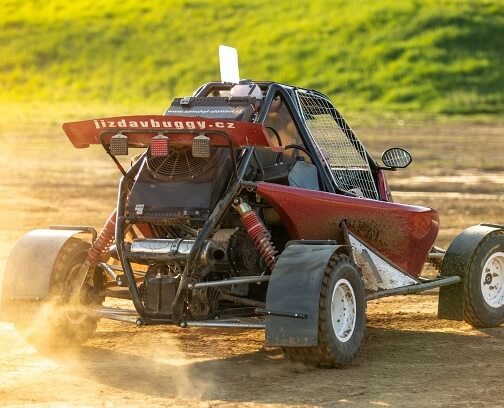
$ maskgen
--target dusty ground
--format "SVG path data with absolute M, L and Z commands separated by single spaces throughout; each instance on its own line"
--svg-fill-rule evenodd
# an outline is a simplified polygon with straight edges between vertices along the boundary
M 368 304 L 368 329 L 362 353 L 353 366 L 343 370 L 314 370 L 286 362 L 278 349 L 263 349 L 263 333 L 160 327 L 137 328 L 123 323 L 104 321 L 100 323 L 96 337 L 77 350 L 40 351 L 25 343 L 10 324 L 0 322 L 0 405 L 102 406 L 147 405 L 202 406 L 503 406 L 501 395 L 504 388 L 504 327 L 486 330 L 474 330 L 464 323 L 436 320 L 437 299 L 434 292 L 426 295 L 386 299 Z M 4 176 L 0 181 L 0 281 L 8 254 L 17 239 L 25 232 L 33 228 L 65 223 L 100 225 L 114 205 L 117 175 L 111 162 L 97 150 L 74 151 L 59 131 L 50 136 L 27 126 L 2 130 L 0 155 Z M 438 127 L 432 125 L 405 129 L 362 129 L 361 135 L 372 134 L 369 145 L 375 153 L 390 145 L 407 145 L 417 159 L 412 168 L 390 176 L 397 201 L 427 205 L 439 209 L 442 221 L 439 244 L 444 246 L 463 228 L 481 221 L 503 223 L 504 173 L 498 152 L 504 127 L 482 125 Z

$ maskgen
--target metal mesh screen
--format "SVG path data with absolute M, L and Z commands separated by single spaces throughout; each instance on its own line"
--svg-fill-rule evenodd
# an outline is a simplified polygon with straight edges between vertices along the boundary
M 350 129 L 344 120 L 338 120 L 339 115 L 329 100 L 321 96 L 297 89 L 297 98 L 307 127 L 323 158 L 332 172 L 333 179 L 340 190 L 362 197 L 373 199 L 379 199 L 376 187 L 364 148 L 358 139 L 351 135 Z

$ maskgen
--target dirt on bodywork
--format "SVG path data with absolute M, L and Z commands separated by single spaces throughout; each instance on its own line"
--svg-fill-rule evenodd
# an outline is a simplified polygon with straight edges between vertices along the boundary
M 437 295 L 435 291 L 420 295 L 382 299 L 368 304 L 368 322 L 364 347 L 354 365 L 344 370 L 321 370 L 291 363 L 285 360 L 279 349 L 263 347 L 263 332 L 151 326 L 140 328 L 124 323 L 102 320 L 94 338 L 75 349 L 33 347 L 20 336 L 12 324 L 0 322 L 0 406 L 34 405 L 47 406 L 138 406 L 161 405 L 190 407 L 231 406 L 239 407 L 276 406 L 501 406 L 504 372 L 504 327 L 477 331 L 464 323 L 436 319 Z M 92 151 L 75 151 L 70 147 L 49 148 L 49 139 L 41 138 L 39 144 L 23 147 L 21 160 L 13 161 L 11 157 L 20 157 L 21 149 L 18 145 L 4 143 L 0 156 L 8 176 L 0 180 L 0 237 L 0 282 L 8 254 L 19 237 L 28 230 L 54 224 L 90 224 L 98 227 L 107 217 L 114 205 L 118 176 L 112 164 L 100 153 Z M 418 175 L 406 172 L 390 177 L 396 201 L 436 207 L 441 216 L 440 245 L 445 246 L 460 231 L 470 225 L 482 222 L 502 223 L 503 172 L 488 170 L 484 172 L 462 171 L 458 177 L 451 163 L 445 165 L 451 175 L 440 179 L 434 169 L 419 180 Z M 35 335 L 44 333 L 44 317 L 32 321 Z M 472 137 L 484 138 L 489 128 L 469 127 Z M 468 142 L 465 150 L 457 149 L 474 157 L 474 144 Z M 377 142 L 372 145 L 379 151 L 381 145 Z M 409 130 L 413 140 L 417 131 Z M 477 144 L 477 149 L 485 149 L 484 144 Z M 474 182 L 479 175 L 481 183 Z

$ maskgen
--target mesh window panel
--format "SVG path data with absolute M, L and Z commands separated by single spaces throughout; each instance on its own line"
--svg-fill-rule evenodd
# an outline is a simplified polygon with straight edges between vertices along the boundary
M 321 96 L 300 90 L 296 90 L 298 101 L 305 123 L 323 158 L 331 170 L 335 182 L 340 190 L 362 197 L 373 199 L 379 199 L 379 197 L 364 147 L 356 137 L 352 137 L 350 130 L 345 121 L 339 119 L 339 115 L 329 100 Z

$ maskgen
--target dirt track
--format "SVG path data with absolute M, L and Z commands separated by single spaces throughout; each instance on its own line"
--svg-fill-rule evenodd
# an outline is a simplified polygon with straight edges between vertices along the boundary
M 232 406 L 466 406 L 504 406 L 501 396 L 504 389 L 504 327 L 480 331 L 472 329 L 464 323 L 436 320 L 437 299 L 434 293 L 416 296 L 387 299 L 368 304 L 368 327 L 365 344 L 359 358 L 353 366 L 344 370 L 314 370 L 285 361 L 278 349 L 263 349 L 263 333 L 156 327 L 137 328 L 123 323 L 104 321 L 100 323 L 96 337 L 77 350 L 38 350 L 26 344 L 9 323 L 0 323 L 0 405 L 36 404 L 41 405 L 121 406 L 125 405 Z M 5 146 L 0 154 L 8 175 L 0 183 L 0 206 L 3 210 L 1 215 L 0 270 L 2 274 L 8 253 L 17 238 L 29 229 L 57 223 L 87 223 L 98 226 L 105 219 L 115 200 L 116 175 L 113 167 L 102 154 L 74 151 L 63 145 L 50 151 L 45 139 L 21 152 L 15 145 Z M 479 221 L 502 222 L 502 173 L 472 174 L 482 179 L 487 188 L 494 179 L 495 187 L 474 198 L 475 191 L 460 181 L 448 180 L 450 188 L 445 190 L 436 183 L 436 194 L 398 193 L 397 200 L 429 205 L 439 209 L 445 224 L 439 238 L 444 246 L 458 230 Z M 418 190 L 428 191 L 428 178 L 417 183 Z M 14 152 L 20 159 L 14 162 L 6 161 Z M 416 190 L 412 181 L 407 190 Z M 462 195 L 451 196 L 445 191 Z
M 261 333 L 155 327 L 142 328 L 106 321 L 101 323 L 96 337 L 79 350 L 67 351 L 38 351 L 22 341 L 9 324 L 0 325 L 0 344 L 3 351 L 0 357 L 0 400 L 2 404 L 29 404 L 128 405 L 163 404 L 185 406 L 250 406 L 267 405 L 334 406 L 338 401 L 341 405 L 414 406 L 498 406 L 503 388 L 504 358 L 504 328 L 477 331 L 464 324 L 437 320 L 435 316 L 435 295 L 426 295 L 382 301 L 379 305 L 369 305 L 369 320 L 365 346 L 355 366 L 344 370 L 313 370 L 287 362 L 277 349 L 263 349 Z

